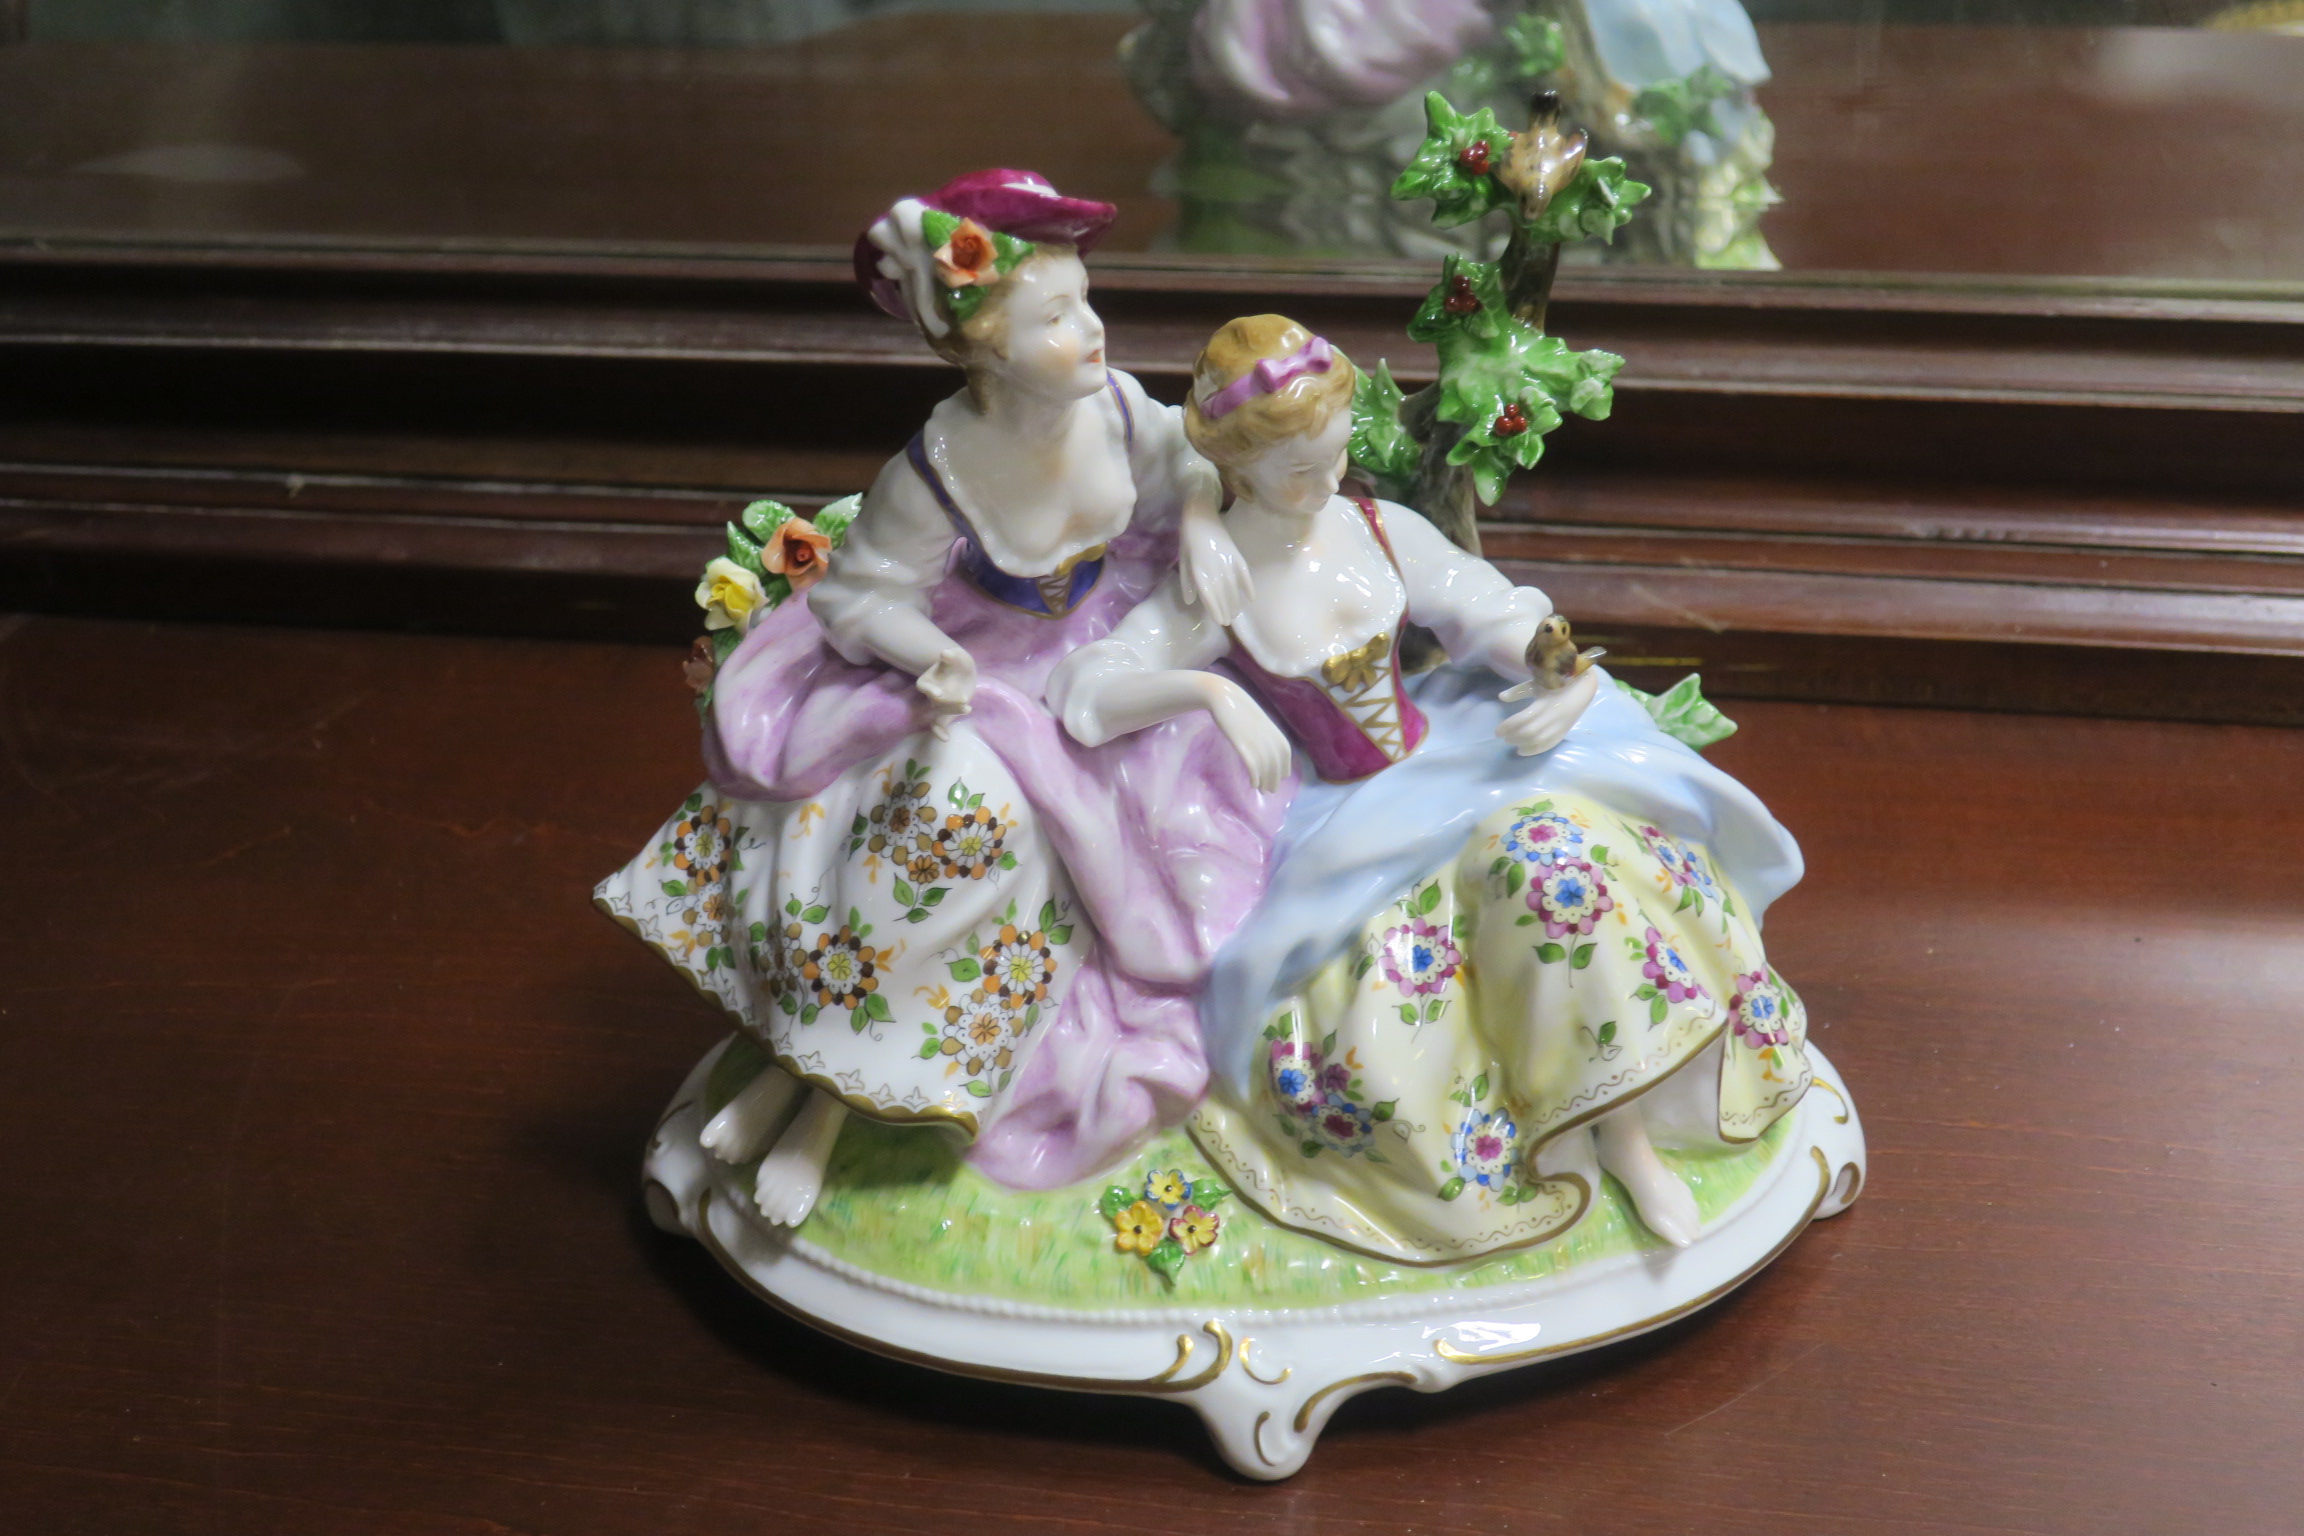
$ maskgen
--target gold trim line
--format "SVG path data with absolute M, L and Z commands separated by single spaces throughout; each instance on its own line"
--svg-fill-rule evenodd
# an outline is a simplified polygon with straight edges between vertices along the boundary
M 1119 1379 L 1054 1375 L 949 1361 L 856 1332 L 807 1311 L 760 1284 L 726 1249 L 712 1228 L 710 1214 L 714 1189 L 707 1188 L 699 1205 L 699 1237 L 704 1246 L 747 1289 L 788 1316 L 827 1335 L 886 1358 L 962 1376 L 1079 1392 L 1165 1395 L 1193 1392 L 1215 1380 L 1230 1364 L 1236 1351 L 1233 1338 L 1220 1320 L 1205 1321 L 1201 1329 L 1215 1341 L 1215 1360 L 1191 1377 L 1176 1377 L 1192 1344 L 1189 1336 L 1180 1336 L 1179 1344 L 1186 1347 L 1175 1364 L 1149 1378 Z
M 1730 1280 L 1689 1301 L 1653 1317 L 1584 1338 L 1507 1354 L 1481 1354 L 1464 1351 L 1443 1338 L 1435 1346 L 1436 1354 L 1453 1363 L 1490 1365 L 1523 1363 L 1589 1347 L 1653 1329 L 1702 1308 L 1744 1284 L 1780 1256 L 1814 1219 L 1832 1187 L 1834 1173 L 1821 1147 L 1809 1147 L 1819 1171 L 1818 1191 L 1800 1220 L 1763 1257 Z
M 1293 1367 L 1283 1367 L 1279 1374 L 1269 1378 L 1259 1375 L 1251 1365 L 1248 1356 L 1253 1339 L 1244 1336 L 1238 1343 L 1238 1358 L 1242 1372 L 1260 1385 L 1275 1386 L 1286 1382 L 1293 1374 Z
M 1417 1379 L 1411 1372 L 1394 1370 L 1364 1374 L 1335 1382 L 1316 1391 L 1300 1406 L 1293 1421 L 1294 1429 L 1300 1433 L 1307 1431 L 1312 1416 L 1318 1405 L 1334 1394 L 1356 1387 L 1377 1384 L 1414 1385 Z

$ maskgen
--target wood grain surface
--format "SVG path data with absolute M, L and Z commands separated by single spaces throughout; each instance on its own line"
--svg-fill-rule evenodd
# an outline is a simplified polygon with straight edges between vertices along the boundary
M 2294 1532 L 2304 1494 L 2304 1114 L 2303 732 L 1762 703 L 1714 756 L 1762 794 L 1805 844 L 1811 873 L 1772 913 L 1770 944 L 1867 1115 L 1871 1188 L 1730 1301 L 1648 1339 L 1425 1398 L 1384 1391 L 1345 1408 L 1302 1477 L 1268 1488 L 1226 1474 L 1184 1410 L 944 1379 L 832 1345 L 749 1301 L 698 1248 L 650 1229 L 637 1202 L 637 1156 L 659 1107 L 718 1028 L 679 980 L 589 909 L 587 894 L 689 789 L 699 770 L 676 649 L 26 618 L 0 630 L 0 1527 L 13 1532 L 1046 1533 L 1959 1533 Z

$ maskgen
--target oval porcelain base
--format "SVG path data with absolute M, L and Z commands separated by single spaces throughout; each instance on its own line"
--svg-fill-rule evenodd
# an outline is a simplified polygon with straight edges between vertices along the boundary
M 1865 1150 L 1860 1121 L 1837 1073 L 1811 1041 L 1816 1086 L 1793 1111 L 1790 1136 L 1767 1170 L 1686 1249 L 1619 1253 L 1546 1277 L 1453 1292 L 1425 1290 L 1325 1307 L 1077 1309 L 939 1292 L 837 1259 L 799 1234 L 759 1223 L 740 1172 L 701 1149 L 705 1086 L 722 1046 L 699 1062 L 654 1135 L 644 1168 L 650 1213 L 661 1227 L 695 1236 L 750 1290 L 803 1322 L 871 1351 L 949 1372 L 1060 1389 L 1174 1398 L 1199 1411 L 1226 1462 L 1251 1479 L 1283 1479 L 1303 1466 L 1320 1431 L 1344 1400 L 1377 1386 L 1398 1385 L 1428 1392 L 1509 1367 L 1570 1354 L 1651 1330 L 1721 1298 L 1780 1254 L 1811 1220 L 1839 1214 L 1863 1187 Z M 1080 1186 L 1089 1205 L 1101 1180 Z

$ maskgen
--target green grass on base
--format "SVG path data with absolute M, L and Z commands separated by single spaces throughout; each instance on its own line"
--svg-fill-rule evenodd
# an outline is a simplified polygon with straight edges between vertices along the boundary
M 1664 1245 L 1631 1218 L 1628 1198 L 1613 1178 L 1605 1178 L 1594 1207 L 1570 1233 L 1549 1243 L 1443 1268 L 1408 1267 L 1360 1255 L 1277 1225 L 1235 1197 L 1216 1208 L 1223 1225 L 1218 1243 L 1186 1261 L 1171 1287 L 1137 1257 L 1115 1250 L 1112 1226 L 1097 1214 L 1096 1200 L 1109 1183 L 1139 1184 L 1150 1169 L 1176 1168 L 1192 1180 L 1213 1172 L 1181 1129 L 1162 1134 L 1116 1172 L 1078 1185 L 1039 1194 L 1010 1190 L 975 1172 L 948 1138 L 927 1128 L 889 1126 L 853 1115 L 842 1129 L 818 1204 L 800 1233 L 834 1256 L 881 1275 L 943 1291 L 1079 1309 L 1208 1305 L 1239 1307 L 1319 1306 L 1392 1295 L 1476 1288 L 1551 1276 L 1596 1259 Z M 1758 1143 L 1730 1153 L 1659 1153 L 1689 1183 L 1707 1220 L 1739 1198 L 1782 1150 L 1793 1117 L 1786 1115 Z M 768 1062 L 747 1037 L 738 1035 L 716 1065 L 706 1089 L 707 1113 L 715 1111 Z

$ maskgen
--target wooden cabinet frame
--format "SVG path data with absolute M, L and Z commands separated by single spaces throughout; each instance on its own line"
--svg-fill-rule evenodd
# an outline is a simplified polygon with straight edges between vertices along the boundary
M 1613 421 L 1566 426 L 1485 528 L 1488 551 L 1654 680 L 1701 663 L 1714 692 L 2251 719 L 2304 720 L 2304 303 L 2280 294 L 2038 281 L 1904 280 L 1583 269 L 1562 277 L 1552 328 L 1627 357 Z M 679 638 L 693 625 L 682 594 L 730 511 L 755 494 L 808 505 L 860 487 L 953 378 L 904 328 L 863 304 L 838 257 L 792 254 L 17 242 L 0 248 L 0 595 L 15 607 Z M 1277 264 L 1100 256 L 1092 266 L 1114 361 L 1176 399 L 1197 345 L 1224 317 L 1281 308 L 1412 382 L 1431 361 L 1401 330 L 1429 277 L 1399 265 Z

